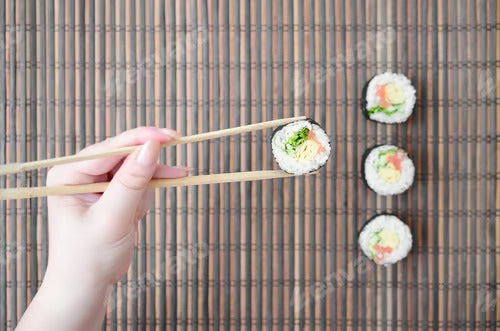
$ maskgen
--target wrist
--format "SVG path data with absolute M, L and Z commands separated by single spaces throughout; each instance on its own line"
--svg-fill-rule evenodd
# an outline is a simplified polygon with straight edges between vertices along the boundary
M 70 276 L 69 274 L 57 272 L 57 274 L 54 269 L 48 268 L 42 283 L 35 297 L 29 307 L 25 315 L 43 316 L 42 320 L 48 324 L 42 325 L 36 325 L 37 329 L 58 330 L 98 330 L 101 328 L 109 299 L 110 286 L 98 280 L 90 274 L 79 274 Z M 28 323 L 23 324 L 22 319 L 19 328 L 28 330 L 35 326 Z M 56 320 L 57 324 L 53 324 Z
M 85 270 L 78 270 L 56 267 L 52 267 L 49 263 L 42 282 L 42 286 L 64 289 L 78 289 L 79 292 L 99 293 L 103 293 L 113 285 L 108 283 L 97 274 L 91 271 Z
M 104 316 L 109 299 L 109 294 L 111 286 L 107 284 L 100 279 L 96 277 L 91 273 L 82 273 L 74 274 L 56 273 L 52 270 L 48 268 L 40 289 L 49 298 L 61 302 L 61 306 L 73 307 L 82 311 L 91 311 L 95 314 L 101 314 Z

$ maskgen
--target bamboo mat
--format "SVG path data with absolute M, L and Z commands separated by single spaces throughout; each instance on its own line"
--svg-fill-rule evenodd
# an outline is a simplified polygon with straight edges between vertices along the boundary
M 75 153 L 85 146 L 142 124 L 174 128 L 186 135 L 305 113 L 323 125 L 332 138 L 333 156 L 318 175 L 282 180 L 158 190 L 153 208 L 140 224 L 138 242 L 128 274 L 113 290 L 104 328 L 109 329 L 197 328 L 210 329 L 315 329 L 499 329 L 500 232 L 498 182 L 498 93 L 499 56 L 498 5 L 496 0 L 427 1 L 423 0 L 324 1 L 272 0 L 106 1 L 0 1 L 0 163 L 26 161 Z M 0 330 L 13 328 L 36 291 L 47 265 L 47 215 L 45 199 L 0 202 Z M 197 174 L 277 168 L 268 145 L 271 130 L 168 149 L 161 156 L 162 162 L 192 166 Z M 372 75 L 388 70 L 402 72 L 411 79 L 417 91 L 417 105 L 407 125 L 380 125 L 366 120 L 359 109 L 362 86 Z M 416 165 L 416 181 L 408 193 L 384 199 L 367 188 L 360 175 L 362 156 L 368 147 L 389 142 L 407 148 Z M 414 236 L 413 249 L 407 259 L 389 268 L 379 267 L 363 259 L 357 241 L 358 231 L 368 219 L 381 212 L 395 213 L 408 223 Z M 47 171 L 32 172 L 0 178 L 0 187 L 43 185 Z

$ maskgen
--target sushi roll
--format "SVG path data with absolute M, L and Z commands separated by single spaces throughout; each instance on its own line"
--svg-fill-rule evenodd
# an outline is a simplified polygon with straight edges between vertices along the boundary
M 363 97 L 362 102 L 364 110 L 368 118 L 372 120 L 388 124 L 405 122 L 412 113 L 415 102 L 415 96 L 416 92 L 409 79 L 402 74 L 386 72 L 375 76 L 366 84 L 362 93 Z
M 413 184 L 415 169 L 412 161 L 404 150 L 396 146 L 390 145 L 383 145 L 374 148 L 369 151 L 364 163 L 364 176 L 368 185 L 372 190 L 381 195 L 391 195 L 403 193 Z
M 314 120 L 308 119 L 291 123 L 277 128 L 273 133 L 271 138 L 272 152 L 281 169 L 289 173 L 297 175 L 305 174 L 316 170 L 325 164 L 329 157 L 331 150 L 329 138 L 323 129 Z
M 364 227 L 359 236 L 359 244 L 365 255 L 376 263 L 382 265 L 387 266 L 395 263 L 406 257 L 412 246 L 412 235 L 408 226 L 397 217 L 393 215 L 379 215 L 374 218 L 368 223 Z

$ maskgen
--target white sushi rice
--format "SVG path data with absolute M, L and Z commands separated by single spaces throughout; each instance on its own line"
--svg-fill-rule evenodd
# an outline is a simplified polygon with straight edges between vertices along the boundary
M 365 255 L 371 259 L 371 253 L 369 249 L 369 243 L 372 233 L 384 229 L 396 232 L 399 238 L 399 243 L 392 253 L 386 256 L 382 265 L 387 266 L 397 262 L 406 257 L 412 246 L 412 235 L 408 226 L 397 217 L 393 215 L 389 215 L 380 215 L 372 219 L 363 229 L 360 234 L 358 242 Z
M 415 169 L 412 161 L 405 152 L 405 157 L 401 164 L 401 175 L 398 181 L 391 183 L 387 183 L 381 178 L 380 178 L 376 168 L 376 162 L 377 162 L 379 153 L 388 150 L 396 148 L 402 150 L 401 148 L 393 145 L 383 145 L 373 149 L 366 158 L 364 166 L 364 172 L 365 178 L 370 188 L 380 195 L 391 195 L 403 193 L 405 191 L 413 184 Z
M 306 120 L 302 120 L 291 123 L 285 126 L 280 130 L 275 133 L 272 139 L 272 151 L 274 156 L 278 163 L 280 168 L 285 171 L 297 175 L 302 175 L 318 169 L 325 164 L 329 157 L 331 150 L 329 138 L 322 128 L 319 126 Z M 298 131 L 305 127 L 306 127 L 315 134 L 316 138 L 326 150 L 319 154 L 315 158 L 309 161 L 299 161 L 287 154 L 284 148 L 285 142 Z
M 379 98 L 376 94 L 376 89 L 377 85 L 384 85 L 388 83 L 395 83 L 403 89 L 405 102 L 401 111 L 399 111 L 391 115 L 387 115 L 381 112 L 370 115 L 368 115 L 370 119 L 387 124 L 405 122 L 412 113 L 415 104 L 416 94 L 415 88 L 412 86 L 411 82 L 405 75 L 396 73 L 387 72 L 382 74 L 377 75 L 370 80 L 366 94 L 366 99 L 367 103 L 366 110 L 370 109 L 379 105 Z

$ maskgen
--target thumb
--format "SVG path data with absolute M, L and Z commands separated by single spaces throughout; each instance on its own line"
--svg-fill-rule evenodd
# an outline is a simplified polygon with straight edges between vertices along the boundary
M 98 210 L 102 208 L 107 210 L 107 215 L 111 215 L 114 220 L 121 222 L 134 216 L 138 207 L 141 203 L 141 199 L 146 192 L 148 183 L 151 179 L 155 171 L 159 154 L 160 145 L 158 141 L 150 140 L 139 149 L 129 156 L 115 174 L 108 187 L 95 206 Z

